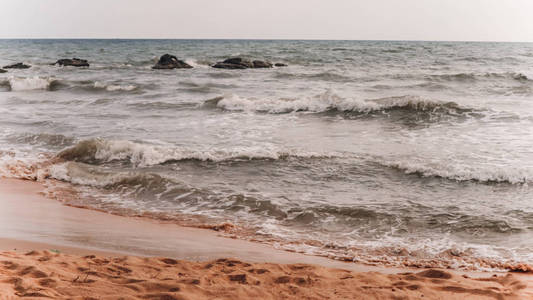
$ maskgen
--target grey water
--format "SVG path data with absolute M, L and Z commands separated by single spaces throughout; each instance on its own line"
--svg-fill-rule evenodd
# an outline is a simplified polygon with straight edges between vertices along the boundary
M 408 261 L 414 265 L 435 264 L 459 268 L 486 268 L 506 262 L 533 263 L 533 144 L 533 43 L 241 40 L 0 40 L 0 66 L 23 61 L 33 67 L 0 74 L 0 174 L 4 176 L 63 181 L 84 196 L 71 201 L 109 211 L 201 220 L 208 223 L 230 222 L 242 229 L 242 237 L 271 242 L 278 247 L 356 261 L 395 264 Z M 289 66 L 266 69 L 226 70 L 210 68 L 210 64 L 235 56 L 285 63 Z M 150 68 L 166 52 L 190 63 L 194 69 L 154 70 Z M 74 57 L 90 60 L 90 68 L 60 67 L 49 65 L 58 59 Z

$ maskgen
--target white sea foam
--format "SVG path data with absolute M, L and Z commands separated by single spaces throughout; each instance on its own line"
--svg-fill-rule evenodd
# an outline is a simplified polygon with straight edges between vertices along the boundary
M 8 152 L 0 151 L 0 177 L 15 178 L 19 179 L 34 180 L 38 180 L 43 179 L 46 175 L 46 170 L 39 168 L 39 164 L 46 160 L 44 157 L 38 157 L 32 156 L 25 154 L 18 154 L 14 152 Z
M 106 84 L 98 81 L 94 83 L 94 87 L 100 89 L 104 89 L 108 91 L 132 91 L 138 88 L 134 85 L 122 85 Z
M 49 88 L 51 83 L 56 79 L 48 77 L 41 77 L 37 76 L 33 77 L 17 77 L 11 76 L 8 80 L 10 87 L 12 91 L 17 91 L 40 90 L 45 90 Z
M 480 165 L 478 164 L 470 165 L 455 163 L 450 163 L 446 161 L 439 162 L 427 161 L 419 161 L 411 159 L 403 161 L 388 161 L 382 160 L 378 162 L 385 166 L 397 169 L 407 174 L 418 174 L 425 177 L 439 177 L 459 181 L 499 182 L 505 182 L 513 184 L 528 184 L 533 178 L 532 168 L 515 166 L 516 167 L 498 167 L 487 165 Z
M 90 161 L 102 161 L 106 162 L 127 160 L 133 165 L 141 167 L 155 165 L 171 161 L 188 160 L 213 161 L 217 162 L 236 159 L 248 160 L 259 159 L 270 159 L 274 160 L 292 157 L 308 158 L 319 157 L 335 157 L 339 155 L 338 153 L 319 153 L 295 149 L 281 149 L 267 145 L 262 145 L 242 147 L 234 147 L 230 149 L 192 149 L 170 146 L 163 146 L 144 144 L 121 140 L 113 140 L 91 139 L 79 143 L 73 147 L 66 149 L 57 155 L 60 157 L 69 160 L 92 162 Z
M 311 97 L 307 96 L 296 98 L 251 98 L 241 97 L 235 94 L 229 94 L 206 101 L 205 105 L 215 105 L 220 108 L 227 110 L 238 111 L 252 111 L 272 113 L 284 113 L 301 111 L 316 112 L 324 112 L 334 110 L 345 112 L 350 112 L 369 113 L 375 111 L 398 108 L 401 108 L 418 111 L 432 111 L 436 109 L 443 108 L 450 110 L 468 108 L 461 108 L 455 103 L 426 99 L 416 96 L 402 96 L 368 100 L 353 98 L 346 98 L 340 96 L 329 90 L 325 92 Z

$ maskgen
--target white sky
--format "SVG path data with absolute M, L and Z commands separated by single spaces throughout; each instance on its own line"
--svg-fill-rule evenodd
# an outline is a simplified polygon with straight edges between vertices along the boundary
M 0 38 L 225 38 L 282 39 L 335 39 L 404 40 L 533 41 L 533 0 L 311 0 L 0 0 Z

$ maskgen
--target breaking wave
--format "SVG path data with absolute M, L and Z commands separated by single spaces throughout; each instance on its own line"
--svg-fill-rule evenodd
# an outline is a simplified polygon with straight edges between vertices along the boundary
M 434 177 L 457 181 L 471 181 L 483 183 L 498 183 L 521 184 L 527 184 L 533 180 L 533 174 L 530 168 L 509 167 L 505 168 L 496 168 L 488 166 L 477 166 L 455 165 L 449 164 L 445 165 L 441 164 L 435 165 L 436 164 L 413 161 L 394 162 L 380 161 L 380 165 L 398 170 L 406 174 L 413 174 L 425 177 Z
M 52 90 L 54 86 L 58 81 L 52 77 L 41 77 L 37 76 L 31 77 L 17 77 L 11 76 L 5 81 L 1 84 L 7 86 L 10 91 L 20 91 L 43 90 Z
M 98 81 L 85 80 L 77 81 L 62 80 L 52 77 L 41 77 L 37 76 L 31 77 L 16 77 L 12 76 L 5 80 L 0 82 L 0 86 L 6 87 L 8 91 L 20 91 L 43 90 L 51 91 L 66 90 L 75 90 L 90 92 L 102 92 L 100 91 L 115 92 L 119 91 L 126 92 L 138 91 L 142 88 L 138 85 L 132 84 L 124 84 L 106 83 Z
M 238 147 L 231 149 L 212 149 L 198 150 L 166 146 L 151 145 L 119 140 L 88 139 L 78 142 L 77 144 L 58 153 L 57 157 L 69 161 L 83 162 L 90 164 L 99 164 L 109 162 L 126 162 L 138 167 L 144 167 L 186 160 L 192 160 L 218 162 L 227 161 L 266 160 L 276 160 L 292 158 L 310 158 L 333 157 L 337 154 L 324 154 L 302 151 L 291 149 L 275 149 L 263 146 Z
M 454 102 L 446 102 L 427 99 L 417 96 L 408 96 L 390 97 L 378 99 L 366 100 L 341 97 L 329 91 L 312 97 L 269 99 L 246 98 L 233 94 L 229 94 L 211 99 L 204 102 L 204 106 L 209 107 L 215 107 L 231 111 L 251 111 L 276 114 L 296 112 L 311 112 L 313 113 L 336 112 L 362 114 L 370 114 L 380 112 L 385 112 L 399 110 L 410 112 L 420 112 L 455 115 L 463 114 L 474 112 L 474 109 L 463 107 Z

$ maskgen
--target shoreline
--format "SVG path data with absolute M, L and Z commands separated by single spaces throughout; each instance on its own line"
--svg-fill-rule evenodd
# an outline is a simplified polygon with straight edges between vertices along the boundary
M 1 241 L 10 241 L 34 246 L 38 249 L 65 249 L 67 253 L 76 254 L 85 253 L 84 250 L 119 255 L 155 256 L 166 256 L 178 259 L 201 261 L 231 257 L 256 262 L 297 263 L 307 263 L 362 272 L 369 271 L 378 271 L 384 273 L 402 272 L 404 268 L 365 265 L 276 249 L 270 245 L 222 236 L 215 230 L 181 226 L 170 222 L 159 221 L 149 218 L 120 216 L 86 208 L 65 205 L 42 195 L 44 188 L 40 183 L 26 180 L 0 178 L 0 204 L 3 208 L 0 212 L 0 251 L 11 250 L 10 245 Z
M 416 274 L 429 269 L 399 268 L 365 265 L 280 250 L 268 245 L 220 236 L 216 231 L 204 229 L 185 227 L 140 217 L 124 217 L 93 210 L 68 206 L 44 196 L 44 187 L 38 182 L 15 179 L 0 178 L 0 250 L 2 256 L 24 261 L 31 260 L 34 256 L 26 254 L 36 250 L 42 256 L 57 256 L 64 260 L 78 262 L 88 260 L 83 256 L 112 257 L 127 257 L 133 260 L 149 260 L 157 263 L 156 257 L 167 257 L 180 260 L 184 265 L 197 267 L 210 261 L 217 265 L 216 260 L 230 258 L 263 268 L 267 263 L 269 272 L 278 274 L 272 270 L 296 264 L 306 264 L 321 274 L 336 274 L 342 270 L 351 274 L 352 278 L 371 280 L 380 279 L 374 284 L 381 287 L 387 286 L 387 295 L 406 295 L 414 297 L 423 291 L 428 296 L 437 290 L 445 294 L 435 294 L 442 296 L 465 297 L 465 292 L 454 291 L 450 295 L 440 284 L 450 284 L 445 280 L 436 284 L 435 279 L 419 278 L 417 284 L 421 287 L 411 290 L 407 288 L 395 288 L 391 286 L 393 279 L 400 283 L 402 274 Z M 493 284 L 501 287 L 492 286 L 493 293 L 498 288 L 503 292 L 509 293 L 510 287 L 504 287 L 503 278 L 513 278 L 513 282 L 521 282 L 515 292 L 533 297 L 533 275 L 526 274 L 483 272 L 466 272 L 446 269 L 444 276 L 454 280 L 456 285 L 466 285 Z M 495 295 L 490 293 L 480 293 L 478 299 L 488 299 Z M 342 287 L 341 281 L 330 278 L 337 289 Z M 0 264 L 0 278 L 8 271 L 2 269 Z M 235 282 L 222 284 L 224 289 Z M 51 267 L 43 261 L 42 266 L 46 268 Z M 515 299 L 513 295 L 507 294 L 508 299 Z M 0 283 L 0 295 L 3 288 Z M 237 267 L 239 272 L 245 270 Z

